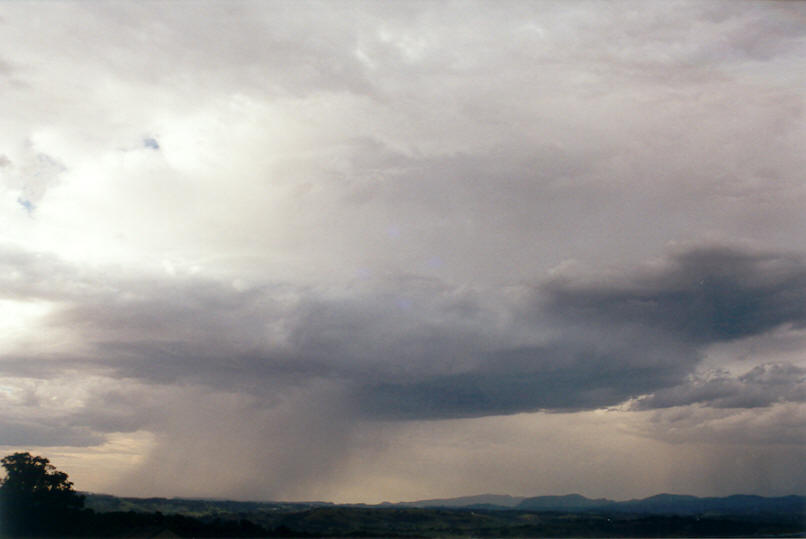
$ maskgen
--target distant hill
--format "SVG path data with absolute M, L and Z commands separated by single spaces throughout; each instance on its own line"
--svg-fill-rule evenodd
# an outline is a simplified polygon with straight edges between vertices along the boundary
M 85 497 L 85 506 L 97 512 L 125 512 L 130 511 L 141 513 L 160 512 L 164 514 L 179 514 L 191 516 L 221 516 L 251 513 L 264 513 L 302 511 L 313 508 L 334 505 L 326 502 L 274 502 L 236 501 L 220 499 L 188 498 L 144 498 L 120 497 L 104 494 L 82 493 Z
M 377 505 L 359 504 L 335 504 L 327 502 L 249 502 L 212 499 L 154 498 L 123 498 L 107 495 L 85 493 L 87 507 L 101 512 L 120 511 L 152 512 L 159 511 L 166 514 L 205 515 L 249 513 L 277 513 L 306 510 L 321 507 L 403 508 L 443 508 L 466 509 L 540 511 L 547 512 L 657 515 L 802 515 L 806 521 L 806 496 L 765 497 L 752 495 L 735 495 L 724 497 L 698 497 L 686 495 L 661 494 L 642 499 L 616 501 L 603 498 L 592 499 L 578 494 L 554 496 L 523 497 L 495 494 L 486 494 L 453 498 L 433 499 L 394 503 L 386 502 Z
M 627 513 L 661 515 L 692 515 L 715 514 L 721 515 L 800 514 L 806 515 L 806 496 L 766 497 L 750 495 L 736 495 L 725 497 L 709 497 L 703 498 L 685 495 L 661 494 L 646 498 L 619 502 L 605 499 L 591 499 L 575 494 L 566 496 L 544 496 L 524 499 L 517 505 L 517 509 L 547 511 Z
M 524 497 L 515 497 L 507 495 L 486 494 L 453 498 L 420 500 L 418 501 L 393 503 L 386 502 L 379 505 L 387 507 L 391 506 L 398 507 L 417 507 L 421 508 L 430 507 L 495 507 L 510 508 L 515 507 L 525 499 Z
M 566 511 L 587 510 L 594 508 L 604 508 L 617 503 L 611 500 L 603 498 L 595 499 L 590 499 L 578 494 L 570 494 L 562 496 L 543 496 L 526 498 L 517 505 L 517 509 L 522 509 L 548 511 Z
M 685 495 L 661 494 L 642 499 L 636 499 L 625 501 L 616 501 L 604 498 L 593 499 L 577 494 L 530 497 L 516 497 L 505 495 L 483 494 L 483 495 L 393 503 L 384 502 L 380 507 L 447 508 L 490 509 L 508 509 L 578 513 L 625 513 L 655 515 L 701 515 L 706 514 L 723 515 L 802 514 L 806 519 L 806 496 L 765 497 L 752 495 L 735 495 L 724 497 L 700 497 Z

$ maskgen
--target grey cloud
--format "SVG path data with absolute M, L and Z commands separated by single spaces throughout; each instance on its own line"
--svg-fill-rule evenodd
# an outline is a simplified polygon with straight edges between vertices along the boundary
M 775 11 L 769 12 L 756 9 L 748 9 L 741 13 L 732 13 L 723 10 L 722 15 L 734 19 L 726 21 L 725 30 L 701 53 L 703 57 L 721 61 L 726 57 L 733 59 L 746 59 L 756 61 L 768 61 L 779 55 L 788 55 L 802 46 L 802 40 L 806 33 L 802 21 L 806 11 L 796 3 L 791 2 L 787 4 L 777 3 Z
M 136 385 L 123 383 L 111 389 L 101 390 L 93 393 L 80 409 L 67 414 L 60 420 L 65 424 L 80 428 L 87 428 L 99 433 L 127 433 L 146 428 L 154 429 L 159 425 L 161 415 L 165 413 L 163 407 L 167 405 L 160 391 Z
M 52 354 L 22 353 L 11 354 L 7 353 L 0 358 L 0 374 L 10 377 L 31 378 L 45 380 L 58 378 L 68 372 L 82 371 L 87 372 L 92 372 L 92 362 L 85 356 L 72 355 L 65 353 Z M 98 372 L 109 369 L 97 368 Z
M 13 71 L 13 68 L 9 62 L 2 58 L 0 58 L 0 74 L 6 77 L 10 76 Z
M 313 381 L 306 386 L 271 391 L 277 399 L 212 390 L 208 387 L 173 387 L 164 392 L 144 391 L 159 400 L 159 406 L 148 420 L 148 429 L 156 434 L 156 444 L 146 459 L 143 469 L 123 478 L 120 487 L 144 496 L 169 491 L 179 484 L 186 488 L 206 488 L 209 480 L 214 480 L 217 492 L 225 496 L 242 499 L 300 499 L 311 486 L 327 480 L 343 461 L 350 446 L 356 423 L 349 410 L 343 409 L 339 398 L 340 388 L 329 381 Z M 189 485 L 183 478 L 189 471 L 206 479 Z M 185 491 L 186 495 L 203 495 L 203 490 Z M 226 466 L 221 466 L 222 460 L 228 461 Z
M 241 289 L 203 278 L 167 278 L 108 282 L 109 287 L 78 292 L 70 272 L 46 271 L 47 261 L 17 253 L 20 268 L 34 275 L 47 273 L 49 284 L 20 284 L 27 293 L 67 302 L 46 319 L 54 328 L 68 327 L 90 348 L 87 357 L 31 358 L 23 370 L 29 374 L 38 366 L 44 372 L 81 368 L 161 385 L 199 384 L 223 391 L 243 391 L 257 397 L 327 379 L 343 388 L 346 401 L 362 418 L 423 419 L 472 417 L 540 410 L 569 411 L 613 406 L 637 397 L 641 408 L 671 406 L 678 402 L 706 402 L 713 406 L 756 406 L 801 399 L 803 387 L 782 382 L 794 373 L 778 365 L 752 371 L 737 379 L 691 380 L 707 345 L 759 334 L 788 323 L 801 327 L 806 317 L 806 268 L 796 255 L 747 251 L 734 247 L 708 246 L 680 250 L 650 270 L 580 284 L 556 278 L 539 288 L 529 310 L 521 311 L 514 302 L 499 301 L 488 291 L 459 290 L 437 280 L 412 277 L 382 280 L 369 287 L 346 294 L 276 285 Z M 1 367 L 10 374 L 25 360 L 11 357 Z M 98 417 L 98 429 L 106 429 L 107 419 Z
M 755 367 L 741 376 L 732 376 L 727 373 L 710 373 L 691 376 L 685 384 L 660 390 L 636 401 L 633 408 L 641 410 L 700 404 L 716 408 L 748 408 L 765 407 L 784 402 L 806 402 L 806 369 L 790 364 L 765 364 Z
M 545 411 L 566 412 L 599 408 L 617 404 L 629 398 L 675 382 L 680 378 L 682 369 L 674 363 L 677 358 L 670 357 L 666 366 L 630 366 L 622 353 L 580 347 L 573 343 L 559 343 L 549 347 L 506 351 L 485 362 L 482 367 L 463 373 L 427 377 L 409 382 L 390 381 L 358 389 L 358 398 L 362 408 L 369 417 L 388 419 L 435 419 L 488 416 L 541 410 Z
M 802 452 L 802 446 L 806 440 L 806 407 L 801 403 L 778 403 L 771 406 L 747 408 L 717 408 L 705 406 L 689 406 L 658 409 L 650 412 L 649 421 L 638 429 L 645 435 L 673 443 L 700 442 L 708 444 L 723 445 L 737 444 L 755 446 L 765 445 L 774 446 L 793 446 Z
M 316 10 L 304 5 L 264 6 L 249 2 L 235 2 L 226 6 L 207 4 L 191 11 L 169 5 L 157 15 L 148 6 L 69 6 L 68 10 L 79 9 L 82 17 L 105 29 L 105 36 L 116 36 L 107 40 L 105 50 L 92 52 L 94 57 L 100 57 L 107 70 L 123 80 L 174 86 L 179 72 L 194 86 L 201 84 L 210 90 L 227 86 L 233 78 L 238 78 L 243 90 L 278 96 L 303 96 L 316 91 L 346 91 L 366 93 L 362 66 L 353 54 L 355 24 L 325 25 L 320 21 L 329 19 L 323 12 L 334 12 L 334 6 L 320 4 Z M 307 35 L 310 39 L 298 40 L 300 35 Z M 137 44 L 137 50 L 132 50 L 132 44 Z
M 0 444 L 12 446 L 64 446 L 85 447 L 98 445 L 105 440 L 104 436 L 89 428 L 77 426 L 63 425 L 53 421 L 21 421 L 10 419 L 0 420 Z
M 47 300 L 78 300 L 85 301 L 88 295 L 96 294 L 104 288 L 103 279 L 89 278 L 87 274 L 82 275 L 81 271 L 52 254 L 31 252 L 7 243 L 0 244 L 0 295 L 5 298 L 20 300 L 30 299 Z
M 360 406 L 369 417 L 405 419 L 426 418 L 434 419 L 481 416 L 534 411 L 574 411 L 615 405 L 628 399 L 679 383 L 695 366 L 701 357 L 696 349 L 687 344 L 637 331 L 616 331 L 611 335 L 604 335 L 593 327 L 587 330 L 580 328 L 567 334 L 547 332 L 533 321 L 515 316 L 512 325 L 526 324 L 526 333 L 532 332 L 531 338 L 543 343 L 512 346 L 516 333 L 513 327 L 508 327 L 509 342 L 500 342 L 484 350 L 476 347 L 475 354 L 453 363 L 451 371 L 440 373 L 411 370 L 380 382 L 367 384 L 356 393 Z
M 104 50 L 85 51 L 122 79 L 173 85 L 183 79 L 198 87 L 219 88 L 236 79 L 244 90 L 262 94 L 299 96 L 317 92 L 347 92 L 382 99 L 434 94 L 415 90 L 436 83 L 455 94 L 471 91 L 465 77 L 494 73 L 484 84 L 508 84 L 512 93 L 524 67 L 538 65 L 544 73 L 575 75 L 568 66 L 608 67 L 595 70 L 597 78 L 606 80 L 623 69 L 634 79 L 657 68 L 658 78 L 665 72 L 664 84 L 678 70 L 686 71 L 702 63 L 765 57 L 797 46 L 797 8 L 778 10 L 738 9 L 730 3 L 683 3 L 656 7 L 652 14 L 630 9 L 630 1 L 605 14 L 591 8 L 569 10 L 558 4 L 499 3 L 494 7 L 482 2 L 472 3 L 457 13 L 453 6 L 434 4 L 412 6 L 341 2 L 326 4 L 300 2 L 267 9 L 260 3 L 232 2 L 223 7 L 209 3 L 190 12 L 180 6 L 167 6 L 157 14 L 145 6 L 71 6 L 53 11 L 61 20 L 89 20 L 106 29 Z M 84 26 L 68 28 L 56 43 L 80 50 L 99 36 L 88 34 Z M 692 39 L 690 20 L 699 20 L 698 39 Z M 81 43 L 69 38 L 73 33 L 84 36 Z M 78 9 L 81 14 L 68 17 L 69 11 Z
M 349 298 L 327 299 L 312 292 L 297 291 L 286 305 L 272 300 L 272 288 L 238 293 L 226 287 L 190 285 L 174 296 L 167 290 L 164 296 L 118 310 L 105 301 L 60 313 L 52 322 L 83 329 L 97 347 L 97 359 L 91 361 L 98 368 L 112 368 L 120 375 L 160 383 L 195 382 L 222 388 L 238 388 L 260 394 L 278 386 L 303 383 L 318 378 L 352 381 L 388 377 L 400 372 L 442 372 L 453 364 L 467 364 L 487 346 L 483 323 L 490 316 L 460 297 L 453 297 L 451 289 L 429 287 L 435 296 L 426 299 L 416 286 Z
M 609 329 L 625 326 L 637 326 L 653 332 L 670 333 L 681 339 L 701 345 L 756 335 L 784 324 L 803 327 L 806 322 L 806 267 L 799 256 L 774 253 L 754 253 L 727 247 L 702 247 L 680 252 L 670 263 L 658 270 L 614 282 L 580 285 L 558 281 L 544 288 L 546 299 L 542 308 L 552 316 L 564 322 Z
M 359 397 L 365 409 L 382 417 L 460 417 L 539 410 L 576 410 L 615 405 L 640 395 L 655 394 L 641 401 L 643 407 L 662 406 L 698 365 L 708 344 L 757 335 L 788 323 L 801 328 L 806 320 L 806 268 L 799 257 L 787 254 L 746 252 L 737 248 L 715 246 L 686 249 L 667 259 L 660 268 L 611 281 L 580 284 L 557 280 L 541 287 L 534 320 L 554 325 L 560 335 L 545 346 L 493 353 L 467 371 L 399 381 L 386 381 L 363 389 Z M 783 367 L 770 368 L 770 372 L 752 371 L 738 381 L 738 387 L 719 379 L 693 391 L 715 406 L 757 407 L 759 402 L 798 401 L 802 388 L 779 395 L 770 384 L 755 383 Z

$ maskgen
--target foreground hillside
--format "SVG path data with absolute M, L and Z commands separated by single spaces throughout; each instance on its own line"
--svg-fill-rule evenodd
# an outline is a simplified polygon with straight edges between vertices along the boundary
M 763 511 L 746 511 L 740 507 L 747 499 L 676 497 L 667 495 L 629 502 L 614 502 L 613 511 L 593 509 L 592 500 L 578 496 L 519 500 L 511 504 L 519 506 L 540 503 L 565 505 L 565 510 L 526 509 L 519 507 L 484 508 L 472 505 L 486 505 L 487 499 L 467 498 L 422 502 L 441 503 L 442 507 L 368 506 L 347 506 L 322 503 L 285 503 L 153 498 L 139 499 L 89 494 L 86 500 L 87 507 L 100 515 L 129 516 L 133 528 L 141 518 L 151 527 L 162 526 L 180 535 L 184 533 L 169 519 L 180 516 L 199 524 L 194 528 L 185 521 L 176 521 L 195 536 L 217 536 L 216 530 L 228 530 L 229 535 L 248 536 L 296 536 L 300 537 L 327 536 L 443 537 L 451 536 L 512 537 L 720 537 L 805 536 L 804 497 L 753 499 L 756 508 L 768 508 Z M 710 504 L 721 504 L 722 511 L 691 513 L 697 500 L 706 507 Z M 676 502 L 682 502 L 683 511 L 669 510 Z M 450 503 L 469 504 L 463 507 L 450 507 Z M 637 509 L 632 512 L 625 510 L 629 505 Z M 604 502 L 597 500 L 596 505 L 600 508 Z

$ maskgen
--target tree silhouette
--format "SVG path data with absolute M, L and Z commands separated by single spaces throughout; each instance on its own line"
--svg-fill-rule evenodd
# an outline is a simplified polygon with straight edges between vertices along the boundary
M 75 517 L 83 506 L 84 497 L 76 493 L 66 473 L 59 471 L 45 458 L 25 452 L 12 454 L 1 459 L 0 463 L 5 470 L 5 477 L 0 482 L 0 521 L 3 534 L 14 537 L 23 536 L 51 535 L 69 527 L 71 519 Z

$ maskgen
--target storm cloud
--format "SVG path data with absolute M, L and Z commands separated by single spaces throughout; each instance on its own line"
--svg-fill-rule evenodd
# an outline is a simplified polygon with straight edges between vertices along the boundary
M 705 247 L 682 251 L 656 269 L 637 275 L 626 275 L 621 282 L 576 286 L 572 283 L 559 283 L 548 287 L 547 311 L 565 322 L 605 326 L 638 326 L 654 331 L 671 334 L 682 340 L 700 345 L 751 336 L 787 323 L 801 328 L 806 320 L 806 269 L 800 257 L 778 253 L 755 253 L 733 248 Z
M 770 402 L 798 400 L 799 389 L 780 393 L 774 385 L 797 376 L 801 369 L 793 365 L 758 366 L 735 380 L 717 378 L 704 382 L 692 378 L 709 344 L 759 335 L 782 326 L 801 328 L 806 318 L 806 266 L 798 256 L 721 246 L 699 246 L 679 250 L 646 268 L 626 270 L 622 275 L 581 282 L 555 276 L 508 301 L 488 301 L 481 292 L 453 288 L 436 280 L 403 278 L 377 284 L 373 290 L 345 295 L 343 291 L 325 292 L 274 284 L 241 289 L 207 279 L 106 282 L 106 286 L 81 289 L 82 282 L 98 282 L 97 276 L 80 276 L 53 263 L 47 283 L 34 276 L 42 272 L 31 255 L 7 255 L 30 287 L 25 296 L 60 304 L 46 319 L 55 331 L 68 327 L 87 350 L 86 355 L 30 359 L 24 369 L 19 359 L 7 358 L 3 370 L 30 376 L 39 365 L 38 375 L 80 368 L 155 384 L 194 383 L 226 391 L 243 391 L 258 396 L 318 379 L 334 381 L 360 416 L 388 419 L 430 419 L 472 417 L 535 411 L 573 411 L 615 406 L 638 397 L 641 409 L 670 406 L 678 393 L 679 404 L 698 402 L 741 407 L 758 405 L 759 392 Z
M 787 493 L 806 490 L 806 477 L 782 472 L 802 448 L 806 283 L 803 58 L 806 52 L 806 9 L 796 2 L 565 2 L 373 3 L 239 2 L 222 4 L 12 3 L 0 6 L 0 103 L 6 105 L 0 141 L 0 424 L 0 446 L 9 451 L 41 448 L 75 467 L 76 486 L 119 493 L 377 501 L 397 497 L 443 497 L 497 489 L 515 496 L 579 491 L 591 496 L 638 496 L 673 490 L 695 494 Z M 746 479 L 725 480 L 727 461 L 759 464 Z
M 542 410 L 573 410 L 610 406 L 681 383 L 697 367 L 708 344 L 753 336 L 783 325 L 801 329 L 806 318 L 806 267 L 800 257 L 779 253 L 761 253 L 719 246 L 689 248 L 680 251 L 642 271 L 629 271 L 614 279 L 583 283 L 557 278 L 538 288 L 531 320 L 539 320 L 564 336 L 548 338 L 546 345 L 494 351 L 488 354 L 470 370 L 406 383 L 385 383 L 372 388 L 365 398 L 367 406 L 394 416 L 449 417 Z M 748 384 L 747 391 L 762 392 L 769 399 L 787 399 L 796 393 L 779 394 L 770 387 L 750 389 L 755 377 L 761 380 L 762 367 L 758 367 L 738 380 Z M 778 366 L 776 372 L 796 374 L 797 366 Z M 641 400 L 643 408 L 664 400 L 657 396 Z M 752 398 L 732 400 L 736 408 L 752 404 Z M 735 395 L 743 393 L 741 384 L 732 388 Z

